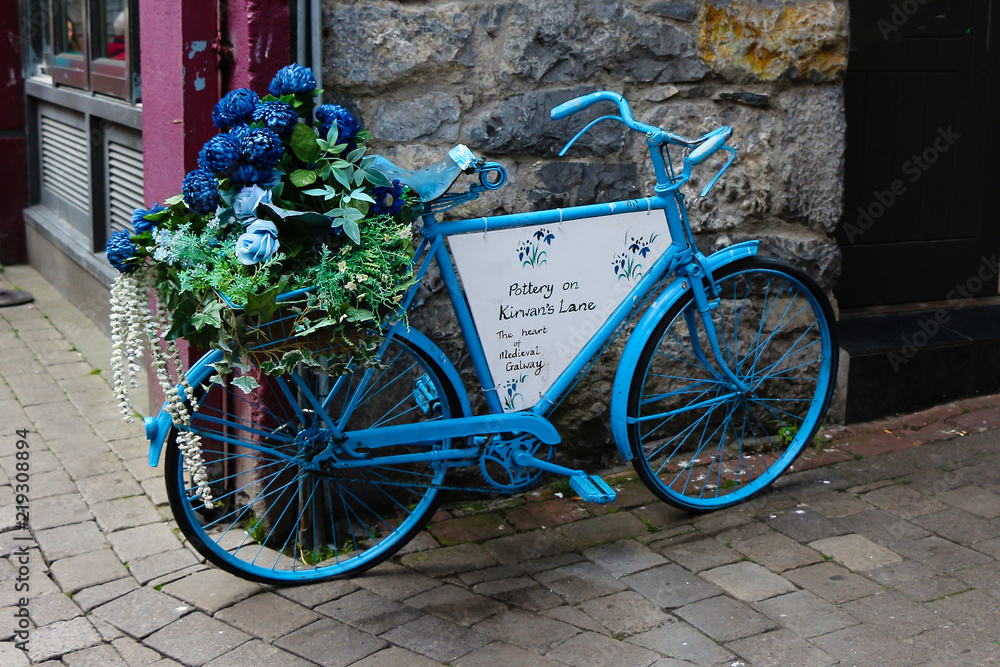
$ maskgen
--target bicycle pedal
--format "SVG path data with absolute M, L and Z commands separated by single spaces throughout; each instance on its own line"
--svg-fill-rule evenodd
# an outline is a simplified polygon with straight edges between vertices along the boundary
M 569 477 L 569 483 L 571 487 L 583 500 L 600 504 L 606 504 L 612 502 L 616 499 L 616 493 L 603 479 L 596 475 L 579 474 Z

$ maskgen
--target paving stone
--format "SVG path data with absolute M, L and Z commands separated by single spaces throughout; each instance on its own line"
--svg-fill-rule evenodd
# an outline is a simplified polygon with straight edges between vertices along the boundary
M 871 506 L 851 494 L 843 492 L 838 492 L 827 495 L 809 499 L 808 506 L 826 518 L 834 519 L 848 516 L 872 509 Z
M 64 468 L 61 462 L 51 451 L 36 451 L 32 453 L 31 464 L 31 470 L 32 474 L 38 474 Z M 0 466 L 8 478 L 15 478 L 17 473 L 16 466 L 17 461 L 14 456 L 0 457 Z
M 899 593 L 891 591 L 846 603 L 840 607 L 843 611 L 863 622 L 880 627 L 894 637 L 910 637 L 946 624 L 951 621 L 942 615 L 909 600 Z
M 63 469 L 57 469 L 42 473 L 32 475 L 30 488 L 32 499 L 39 499 L 53 496 L 76 493 L 78 488 Z M 8 479 L 6 483 L 10 483 Z
M 474 630 L 484 636 L 526 649 L 542 649 L 558 644 L 580 632 L 574 626 L 556 620 L 515 609 L 511 609 L 485 620 L 474 626 Z
M 733 659 L 733 654 L 685 622 L 675 622 L 625 639 L 626 642 L 649 648 L 668 657 L 686 661 L 699 665 L 716 665 Z
M 375 568 L 370 570 L 361 577 L 355 578 L 353 581 L 363 587 L 379 595 L 395 600 L 403 600 L 440 585 L 434 579 L 392 563 L 384 563 Z
M 863 500 L 901 518 L 908 519 L 946 509 L 943 503 L 904 486 L 896 484 L 872 491 L 863 495 Z
M 792 593 L 755 603 L 754 608 L 763 613 L 777 623 L 799 636 L 807 638 L 827 633 L 857 624 L 857 620 L 808 591 L 797 591 Z
M 545 527 L 548 528 L 583 519 L 588 516 L 587 511 L 580 503 L 566 499 L 555 498 L 534 502 L 530 502 L 518 508 L 506 512 L 507 519 L 517 530 L 533 530 Z
M 476 544 L 462 544 L 457 546 L 441 548 L 410 554 L 402 558 L 401 562 L 407 567 L 419 570 L 431 576 L 442 576 L 471 571 L 481 570 L 496 565 L 497 561 L 481 546 Z
M 646 525 L 636 517 L 627 512 L 618 512 L 565 525 L 558 529 L 571 543 L 581 547 L 586 547 L 649 534 Z
M 180 541 L 167 525 L 162 523 L 156 523 L 123 530 L 107 535 L 116 554 L 124 562 L 142 558 L 159 553 L 176 549 L 180 546 Z
M 927 631 L 913 638 L 913 645 L 926 656 L 933 656 L 927 665 L 950 667 L 954 665 L 993 665 L 1000 664 L 1000 648 L 991 635 L 987 635 L 954 625 L 948 625 L 943 627 Z
M 704 570 L 740 561 L 741 557 L 739 553 L 731 549 L 718 540 L 711 538 L 681 540 L 677 537 L 661 541 L 655 542 L 650 547 L 660 550 L 667 557 L 693 572 L 700 572 Z
M 451 662 L 489 643 L 489 639 L 479 632 L 430 616 L 423 616 L 382 634 L 382 638 L 402 647 L 440 662 Z
M 621 581 L 654 603 L 664 608 L 676 608 L 703 599 L 717 595 L 723 592 L 718 587 L 673 564 L 669 564 L 660 567 L 624 577 Z
M 560 597 L 525 574 L 519 577 L 503 578 L 487 581 L 473 586 L 473 592 L 491 597 L 500 601 L 533 611 L 538 611 L 557 607 L 564 603 Z
M 580 609 L 597 621 L 617 638 L 636 634 L 675 620 L 672 616 L 647 600 L 635 591 L 626 591 L 583 602 L 579 605 Z
M 568 640 L 548 653 L 547 657 L 573 665 L 586 665 L 590 667 L 619 667 L 623 665 L 633 665 L 640 667 L 651 664 L 659 658 L 657 654 L 649 650 L 617 641 L 597 633 L 583 633 Z
M 90 511 L 83 499 L 78 494 L 65 494 L 45 498 L 33 499 L 31 505 L 31 525 L 34 530 L 41 530 L 88 521 L 94 519 Z
M 27 655 L 12 643 L 4 642 L 0 642 L 0 663 L 7 667 L 28 667 L 30 663 Z
M 755 602 L 772 597 L 794 591 L 795 587 L 782 577 L 771 572 L 760 565 L 747 561 L 743 561 L 703 572 L 698 576 L 718 586 L 738 599 L 748 602 Z
M 127 572 L 121 562 L 110 549 L 103 549 L 61 559 L 51 566 L 52 575 L 61 590 L 67 593 L 74 593 L 82 589 L 94 586 L 128 576 Z
M 92 504 L 90 507 L 100 526 L 107 533 L 129 528 L 137 527 L 162 521 L 162 517 L 155 507 L 145 495 L 140 495 Z
M 190 551 L 184 548 L 180 548 L 129 561 L 129 571 L 141 584 L 145 584 L 157 578 L 197 564 L 198 560 Z
M 802 543 L 806 543 L 827 537 L 843 534 L 847 532 L 838 524 L 805 506 L 802 506 L 774 513 L 767 518 L 767 525 L 785 534 L 792 539 Z M 732 543 L 736 540 L 728 540 Z
M 63 558 L 110 547 L 107 541 L 94 521 L 82 522 L 35 532 L 35 540 L 45 558 L 49 562 L 53 562 Z
M 237 577 L 221 570 L 211 569 L 198 572 L 164 586 L 163 592 L 192 604 L 208 614 L 213 614 L 219 610 L 245 599 L 262 591 L 261 585 Z
M 155 664 L 161 660 L 160 654 L 127 637 L 122 637 L 112 641 L 111 644 L 126 661 L 130 667 L 145 667 Z
M 562 667 L 564 663 L 557 662 L 521 648 L 500 642 L 493 642 L 461 658 L 455 663 L 455 667 L 494 667 L 498 665 L 510 666 L 519 665 L 538 667 Z M 369 665 L 357 664 L 362 667 L 382 667 L 394 664 L 405 667 L 415 663 L 404 662 L 394 663 L 373 662 Z M 377 658 L 378 654 L 372 658 Z M 430 663 L 436 665 L 439 663 Z
M 82 615 L 80 608 L 66 595 L 61 592 L 57 592 L 44 595 L 31 597 L 30 606 L 31 620 L 38 627 L 48 625 L 57 621 L 65 621 Z
M 47 626 L 34 629 L 31 633 L 28 648 L 28 656 L 32 663 L 40 663 L 53 658 L 100 644 L 102 640 L 95 628 L 83 617 L 78 617 L 71 620 L 57 622 Z
M 610 631 L 576 606 L 563 606 L 543 611 L 542 615 L 571 625 L 581 630 L 585 630 L 610 635 Z
M 465 626 L 470 626 L 495 614 L 506 611 L 507 606 L 486 596 L 471 593 L 463 587 L 445 584 L 415 596 L 406 600 L 406 604 L 454 623 Z
M 899 563 L 888 565 L 868 573 L 867 576 L 878 583 L 897 590 L 916 602 L 926 602 L 959 592 L 967 588 L 967 584 L 951 576 L 945 575 L 918 561 L 912 560 L 905 560 Z
M 935 601 L 925 603 L 925 608 L 937 612 L 946 618 L 953 620 L 961 627 L 983 633 L 991 637 L 995 637 L 997 630 L 997 603 L 995 598 L 982 591 L 974 590 L 969 590 Z
M 853 534 L 823 539 L 810 543 L 810 547 L 821 553 L 831 557 L 837 562 L 856 572 L 868 572 L 884 566 L 904 560 L 896 553 L 871 541 L 860 535 Z
M 151 588 L 139 588 L 92 610 L 93 615 L 111 624 L 137 639 L 141 639 L 180 619 L 185 614 L 193 609 L 183 602 Z
M 986 490 L 974 485 L 968 485 L 937 495 L 936 499 L 981 517 L 989 519 L 1000 517 L 1000 495 Z
M 130 667 L 110 644 L 104 644 L 65 655 L 60 660 L 67 667 Z
M 785 572 L 784 576 L 795 584 L 814 593 L 830 602 L 837 604 L 883 591 L 881 587 L 866 579 L 834 563 L 826 562 L 791 571 Z
M 656 502 L 632 510 L 633 514 L 645 523 L 660 532 L 676 534 L 680 532 L 687 532 L 695 530 L 691 524 L 692 516 L 688 513 L 661 502 Z
M 357 584 L 350 580 L 341 580 L 300 586 L 280 588 L 276 589 L 275 593 L 307 607 L 314 607 L 324 603 L 344 596 L 360 589 Z
M 481 583 L 504 579 L 509 579 L 518 577 L 525 572 L 523 567 L 519 564 L 510 564 L 489 567 L 468 572 L 459 573 L 458 578 L 467 586 L 474 586 Z
M 369 633 L 379 634 L 420 617 L 421 613 L 415 609 L 363 589 L 316 607 L 316 611 Z
M 895 550 L 903 556 L 917 560 L 941 572 L 947 573 L 954 572 L 961 568 L 974 566 L 993 561 L 990 557 L 946 540 L 936 536 L 931 536 L 896 545 Z
M 111 451 L 106 450 L 102 451 L 93 451 L 63 459 L 63 464 L 66 470 L 74 480 L 79 480 L 96 475 L 120 472 L 122 468 L 121 460 Z
M 855 476 L 842 473 L 843 466 L 849 466 L 853 461 L 825 468 L 808 470 L 800 472 L 790 471 L 780 477 L 774 486 L 776 490 L 800 499 L 808 499 L 847 488 L 857 483 Z
M 121 597 L 139 587 L 131 577 L 127 577 L 79 591 L 73 597 L 73 601 L 84 611 L 88 612 L 96 607 Z
M 765 616 L 746 605 L 724 596 L 717 596 L 681 607 L 674 612 L 693 626 L 713 639 L 722 643 L 761 633 L 778 627 Z
M 265 592 L 249 598 L 218 612 L 215 617 L 252 635 L 269 642 L 322 618 L 321 614 L 269 592 Z
M 567 538 L 553 530 L 545 530 L 518 534 L 492 540 L 483 545 L 486 549 L 499 563 L 508 564 L 544 558 L 568 551 L 574 548 Z
M 783 534 L 774 531 L 744 540 L 732 543 L 733 550 L 740 553 L 766 568 L 779 572 L 800 567 L 822 561 L 821 554 L 800 544 Z
M 914 518 L 913 522 L 950 541 L 965 545 L 988 540 L 1000 536 L 1000 522 L 990 521 L 960 509 L 950 508 L 945 510 Z
M 154 633 L 146 639 L 145 643 L 152 648 L 186 665 L 198 666 L 210 661 L 250 640 L 250 636 L 223 623 L 196 611 L 181 618 Z
M 727 644 L 728 648 L 747 660 L 756 667 L 783 667 L 794 664 L 798 667 L 823 667 L 838 663 L 836 659 L 787 630 L 781 629 L 776 631 L 742 639 Z
M 633 540 L 622 540 L 614 543 L 589 548 L 583 552 L 584 556 L 605 570 L 613 576 L 619 577 L 668 563 L 666 559 L 655 551 Z
M 126 470 L 139 482 L 155 479 L 162 481 L 163 475 L 163 471 L 162 467 L 158 468 L 151 467 L 149 464 L 148 456 L 143 456 L 132 459 L 123 460 L 123 464 Z
M 627 589 L 625 584 L 612 577 L 594 564 L 586 562 L 569 565 L 535 574 L 534 578 L 571 604 Z
M 397 552 L 397 556 L 404 556 L 413 553 L 438 548 L 440 545 L 430 533 L 425 530 L 420 532 Z
M 553 569 L 574 563 L 581 562 L 585 560 L 582 555 L 574 552 L 564 552 L 555 555 L 521 562 L 517 564 L 525 573 L 532 574 Z
M 92 616 L 88 616 L 88 619 L 102 637 L 103 641 L 107 642 L 112 641 L 117 638 L 124 637 L 124 634 L 112 625 L 102 620 Z
M 429 524 L 427 528 L 443 545 L 452 545 L 467 542 L 476 542 L 490 539 L 513 532 L 513 527 L 500 515 L 493 513 L 484 513 L 460 518 L 447 520 Z
M 162 479 L 155 478 L 146 480 L 140 483 L 141 488 L 141 492 L 145 493 L 151 502 L 158 507 L 166 507 L 169 502 L 166 489 Z
M 907 667 L 921 663 L 926 656 L 909 644 L 889 637 L 885 632 L 867 625 L 858 625 L 829 633 L 809 640 L 821 649 L 839 660 L 851 665 L 878 665 L 882 667 L 898 666 Z
M 847 529 L 846 532 L 860 534 L 877 543 L 892 549 L 897 545 L 931 535 L 929 531 L 889 513 L 882 510 L 873 509 L 869 511 L 854 514 L 835 520 L 842 526 Z
M 278 665 L 282 667 L 309 667 L 312 663 L 303 660 L 287 652 L 254 639 L 206 663 L 205 667 L 244 667 L 260 665 Z
M 714 534 L 715 539 L 725 544 L 731 545 L 732 543 L 745 540 L 772 532 L 770 528 L 763 522 L 769 519 L 769 517 L 776 517 L 776 514 L 763 515 L 762 521 L 753 520 L 719 532 Z

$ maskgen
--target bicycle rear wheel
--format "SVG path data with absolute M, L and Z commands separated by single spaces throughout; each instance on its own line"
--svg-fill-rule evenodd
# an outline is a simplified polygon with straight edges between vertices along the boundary
M 838 349 L 832 309 L 821 289 L 802 271 L 773 260 L 751 256 L 720 269 L 713 277 L 721 290 L 718 306 L 711 313 L 726 364 L 750 390 L 743 395 L 719 372 L 705 367 L 698 350 L 714 365 L 712 351 L 690 289 L 667 310 L 644 346 L 630 389 L 627 411 L 629 440 L 635 469 L 650 489 L 668 503 L 690 511 L 709 511 L 742 502 L 767 487 L 789 466 L 813 438 L 825 414 L 834 386 Z
M 201 437 L 201 449 L 216 506 L 206 510 L 172 435 L 166 453 L 165 474 L 169 501 L 179 527 L 195 548 L 212 563 L 239 576 L 260 582 L 284 584 L 304 583 L 355 575 L 382 562 L 418 533 L 436 510 L 445 466 L 426 462 L 399 462 L 389 465 L 341 469 L 316 464 L 316 457 L 329 448 L 340 458 L 351 458 L 331 434 L 330 421 L 344 431 L 459 417 L 463 411 L 456 388 L 429 355 L 407 340 L 395 335 L 387 346 L 380 367 L 334 378 L 304 365 L 295 374 L 273 377 L 250 370 L 261 386 L 248 395 L 232 384 L 239 374 L 205 380 L 191 426 Z M 449 440 L 378 449 L 376 455 L 408 454 L 452 447 Z

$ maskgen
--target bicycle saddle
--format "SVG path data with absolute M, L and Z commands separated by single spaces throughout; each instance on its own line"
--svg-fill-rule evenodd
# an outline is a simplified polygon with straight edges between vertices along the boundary
M 449 151 L 448 156 L 439 162 L 424 169 L 410 170 L 399 167 L 381 155 L 376 155 L 373 166 L 391 180 L 396 179 L 412 188 L 424 203 L 430 202 L 442 196 L 462 173 L 473 168 L 477 158 L 466 146 L 460 144 Z

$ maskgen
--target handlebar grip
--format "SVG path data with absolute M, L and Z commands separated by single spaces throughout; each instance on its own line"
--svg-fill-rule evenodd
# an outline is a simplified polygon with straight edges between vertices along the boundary
M 600 91 L 572 99 L 557 106 L 550 111 L 550 118 L 557 120 L 567 117 L 588 107 L 597 102 L 605 100 L 617 103 L 623 112 L 628 110 L 628 106 L 623 96 L 617 93 L 606 91 Z M 630 118 L 630 113 L 625 117 Z
M 715 131 L 710 137 L 696 148 L 686 157 L 686 161 L 693 165 L 699 165 L 722 146 L 732 136 L 733 132 L 732 128 L 724 126 Z

